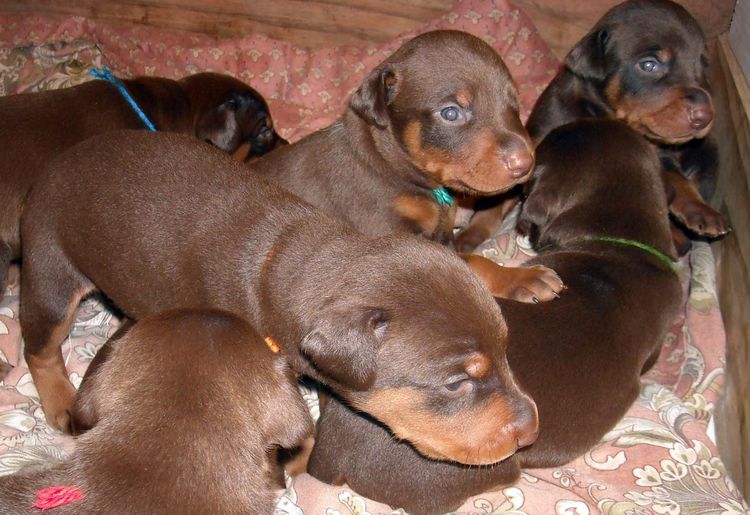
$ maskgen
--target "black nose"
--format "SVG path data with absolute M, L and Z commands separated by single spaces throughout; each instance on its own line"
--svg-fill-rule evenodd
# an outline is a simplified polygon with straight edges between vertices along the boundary
M 700 130 L 706 127 L 712 122 L 714 115 L 711 99 L 710 95 L 705 90 L 698 88 L 690 88 L 686 90 L 685 95 L 689 103 L 688 113 L 691 126 L 696 130 Z

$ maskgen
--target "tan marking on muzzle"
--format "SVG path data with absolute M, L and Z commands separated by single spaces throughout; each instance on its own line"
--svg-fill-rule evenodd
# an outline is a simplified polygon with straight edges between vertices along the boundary
M 395 388 L 377 391 L 362 402 L 353 402 L 354 407 L 371 414 L 387 425 L 397 437 L 408 441 L 423 455 L 433 459 L 454 461 L 469 465 L 486 465 L 498 462 L 513 454 L 518 449 L 518 439 L 513 425 L 515 417 L 514 411 L 502 396 L 494 395 L 480 404 L 452 415 L 441 415 L 428 410 L 423 394 L 411 388 Z

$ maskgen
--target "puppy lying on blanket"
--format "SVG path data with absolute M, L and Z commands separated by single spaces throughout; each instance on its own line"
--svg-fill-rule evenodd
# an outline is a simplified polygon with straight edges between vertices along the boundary
M 57 160 L 30 195 L 22 222 L 23 249 L 21 323 L 26 358 L 49 423 L 65 429 L 75 391 L 67 378 L 60 345 L 68 331 L 80 298 L 100 289 L 128 317 L 135 320 L 166 309 L 207 306 L 227 310 L 249 320 L 261 334 L 283 350 L 294 370 L 319 380 L 361 410 L 381 420 L 428 455 L 474 463 L 492 463 L 507 457 L 520 444 L 532 443 L 537 431 L 536 406 L 514 383 L 505 359 L 506 325 L 497 304 L 471 269 L 449 249 L 409 234 L 399 234 L 370 239 L 322 213 L 218 151 L 183 135 L 127 131 L 105 134 L 82 143 Z M 454 392 L 465 375 L 486 377 L 488 387 L 470 403 Z
M 537 150 L 538 165 L 519 222 L 528 227 L 539 256 L 530 261 L 554 268 L 569 287 L 557 301 L 534 306 L 498 299 L 509 326 L 508 361 L 520 385 L 533 396 L 539 409 L 540 430 L 537 441 L 500 463 L 480 468 L 426 459 L 407 442 L 400 442 L 385 428 L 334 397 L 326 405 L 317 424 L 316 441 L 309 463 L 309 473 L 326 482 L 345 483 L 362 495 L 403 508 L 413 514 L 442 513 L 458 507 L 465 498 L 519 479 L 520 467 L 549 467 L 563 465 L 592 447 L 620 419 L 639 395 L 641 373 L 651 366 L 658 355 L 662 340 L 681 304 L 681 287 L 670 261 L 676 253 L 671 239 L 661 172 L 655 150 L 640 135 L 620 122 L 591 120 L 564 126 L 550 133 Z M 454 388 L 455 396 L 469 403 L 489 385 L 484 377 L 463 375 Z M 433 359 L 451 359 L 446 354 Z
M 0 149 L 0 290 L 5 283 L 9 262 L 20 257 L 19 222 L 26 196 L 48 163 L 66 149 L 94 135 L 112 130 L 147 127 L 114 84 L 101 80 L 96 80 L 66 89 L 0 97 Z M 211 143 L 230 154 L 242 146 L 245 154 L 260 155 L 274 148 L 282 141 L 274 131 L 268 108 L 264 100 L 254 89 L 231 77 L 213 73 L 200 73 L 177 81 L 161 78 L 144 77 L 121 81 L 126 90 L 157 130 L 186 133 Z
M 630 0 L 611 9 L 567 55 L 562 69 L 542 94 L 528 120 L 527 129 L 536 144 L 555 127 L 588 117 L 621 119 L 656 144 L 669 185 L 670 212 L 681 228 L 674 227 L 675 243 L 680 254 L 686 253 L 691 246 L 687 235 L 715 238 L 725 234 L 730 228 L 722 215 L 705 203 L 713 196 L 718 168 L 718 150 L 709 133 L 714 121 L 713 105 L 706 78 L 707 50 L 704 36 L 698 23 L 682 6 L 667 0 Z M 494 231 L 503 215 L 499 209 L 494 217 L 483 214 L 460 237 L 478 239 Z
M 344 115 L 332 125 L 253 163 L 252 167 L 327 213 L 347 222 L 365 234 L 375 236 L 401 231 L 413 232 L 446 244 L 452 240 L 456 205 L 445 187 L 474 196 L 502 192 L 528 179 L 534 162 L 532 146 L 519 118 L 517 94 L 511 77 L 500 57 L 491 47 L 475 36 L 459 31 L 433 31 L 414 37 L 373 70 L 355 92 Z M 553 299 L 563 285 L 552 271 L 538 267 L 531 269 L 504 268 L 503 282 L 496 285 L 495 295 L 526 301 Z
M 270 351 L 260 335 L 246 322 L 224 312 L 185 310 L 159 314 L 139 321 L 113 346 L 107 359 L 83 383 L 78 401 L 94 411 L 98 420 L 93 430 L 77 438 L 76 448 L 70 459 L 45 470 L 0 478 L 0 513 L 23 515 L 62 501 L 66 492 L 69 503 L 56 508 L 55 514 L 184 513 L 271 514 L 275 503 L 274 490 L 284 486 L 277 483 L 271 458 L 275 446 L 294 447 L 313 429 L 309 414 L 284 359 Z M 59 489 L 55 497 L 51 489 Z

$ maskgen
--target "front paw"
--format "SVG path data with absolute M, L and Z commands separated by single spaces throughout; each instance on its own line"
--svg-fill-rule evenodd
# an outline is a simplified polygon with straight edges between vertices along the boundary
M 554 270 L 542 265 L 536 265 L 529 267 L 507 268 L 514 273 L 509 279 L 506 293 L 500 297 L 521 302 L 530 303 L 536 303 L 548 301 L 558 298 L 560 293 L 565 287 L 563 281 Z
M 685 205 L 683 209 L 678 213 L 674 212 L 675 217 L 687 228 L 697 235 L 712 238 L 717 238 L 726 235 L 731 229 L 726 219 L 717 211 L 705 204 L 693 202 Z

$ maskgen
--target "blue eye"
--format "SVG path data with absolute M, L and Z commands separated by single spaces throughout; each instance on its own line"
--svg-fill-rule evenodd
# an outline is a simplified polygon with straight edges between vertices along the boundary
M 641 70 L 645 72 L 650 73 L 657 71 L 660 67 L 661 63 L 657 60 L 652 58 L 648 58 L 638 62 L 638 66 Z
M 462 114 L 458 108 L 454 106 L 444 107 L 440 112 L 440 116 L 445 120 L 449 122 L 453 122 L 458 121 L 462 118 Z

